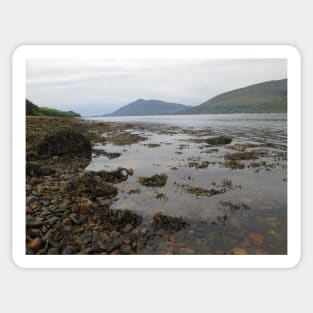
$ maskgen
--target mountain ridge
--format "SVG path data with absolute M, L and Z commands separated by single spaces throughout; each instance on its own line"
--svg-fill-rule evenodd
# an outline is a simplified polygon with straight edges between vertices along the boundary
M 152 99 L 145 100 L 140 98 L 135 101 L 128 104 L 109 114 L 101 115 L 104 116 L 124 116 L 147 115 L 153 115 L 172 114 L 191 107 L 186 105 L 181 104 Z
M 287 113 L 287 78 L 285 79 L 268 81 L 259 83 L 236 89 L 222 93 L 198 105 L 185 110 L 184 111 L 176 112 L 176 114 L 214 114 L 237 113 Z

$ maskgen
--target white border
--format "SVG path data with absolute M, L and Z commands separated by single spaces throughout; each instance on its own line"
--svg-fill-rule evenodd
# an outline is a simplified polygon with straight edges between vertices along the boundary
M 17 48 L 14 52 L 12 58 L 12 185 L 12 257 L 16 265 L 23 268 L 199 268 L 291 268 L 297 265 L 301 257 L 301 57 L 299 51 L 292 46 L 285 45 L 277 46 L 216 45 L 93 45 L 85 46 L 73 45 L 69 46 L 63 45 L 42 46 L 38 45 L 25 45 Z M 25 130 L 26 66 L 26 60 L 30 58 L 50 58 L 54 59 L 75 58 L 87 59 L 98 58 L 128 58 L 144 59 L 179 58 L 183 59 L 192 58 L 212 58 L 216 59 L 229 58 L 286 58 L 288 62 L 288 255 L 192 255 L 188 256 L 172 255 L 159 255 L 155 256 L 145 255 L 116 255 L 112 256 L 92 255 L 25 255 Z

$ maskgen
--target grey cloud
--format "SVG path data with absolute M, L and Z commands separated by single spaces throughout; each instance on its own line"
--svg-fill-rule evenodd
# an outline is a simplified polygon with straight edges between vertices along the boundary
M 138 98 L 157 99 L 191 105 L 199 104 L 222 92 L 267 80 L 280 79 L 287 77 L 287 67 L 286 60 L 280 59 L 221 59 L 217 60 L 207 59 L 162 59 L 150 60 L 110 59 L 89 60 L 73 59 L 64 60 L 54 59 L 32 59 L 27 61 L 26 76 L 27 97 L 35 103 L 42 106 L 50 106 L 61 109 L 76 111 L 84 115 L 88 115 L 108 113 Z

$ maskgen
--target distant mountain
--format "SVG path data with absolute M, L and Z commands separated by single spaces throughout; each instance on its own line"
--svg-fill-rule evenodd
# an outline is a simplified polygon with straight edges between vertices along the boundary
M 65 117 L 80 117 L 80 114 L 77 113 L 73 111 L 63 111 L 51 108 L 44 107 L 40 107 L 36 105 L 27 99 L 26 100 L 26 115 L 37 116 L 46 116 Z
M 280 80 L 276 80 L 260 83 L 223 93 L 199 105 L 176 113 L 179 114 L 212 114 L 235 113 L 283 113 L 287 112 L 287 79 Z
M 105 115 L 108 116 L 123 116 L 146 115 L 151 115 L 170 114 L 184 110 L 191 107 L 185 105 L 174 103 L 166 102 L 158 100 L 149 100 L 139 99 L 135 101 L 124 106 L 110 114 Z

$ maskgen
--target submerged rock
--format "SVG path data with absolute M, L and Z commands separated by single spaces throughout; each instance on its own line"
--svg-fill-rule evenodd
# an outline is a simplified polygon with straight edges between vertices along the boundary
M 181 218 L 173 217 L 165 215 L 162 214 L 162 213 L 158 213 L 153 216 L 152 225 L 155 231 L 163 230 L 167 232 L 173 233 L 178 231 L 186 227 L 188 224 L 186 221 Z
M 150 177 L 148 177 L 140 176 L 138 180 L 142 185 L 150 187 L 160 187 L 165 186 L 168 177 L 166 174 L 162 173 L 163 174 L 157 174 Z

